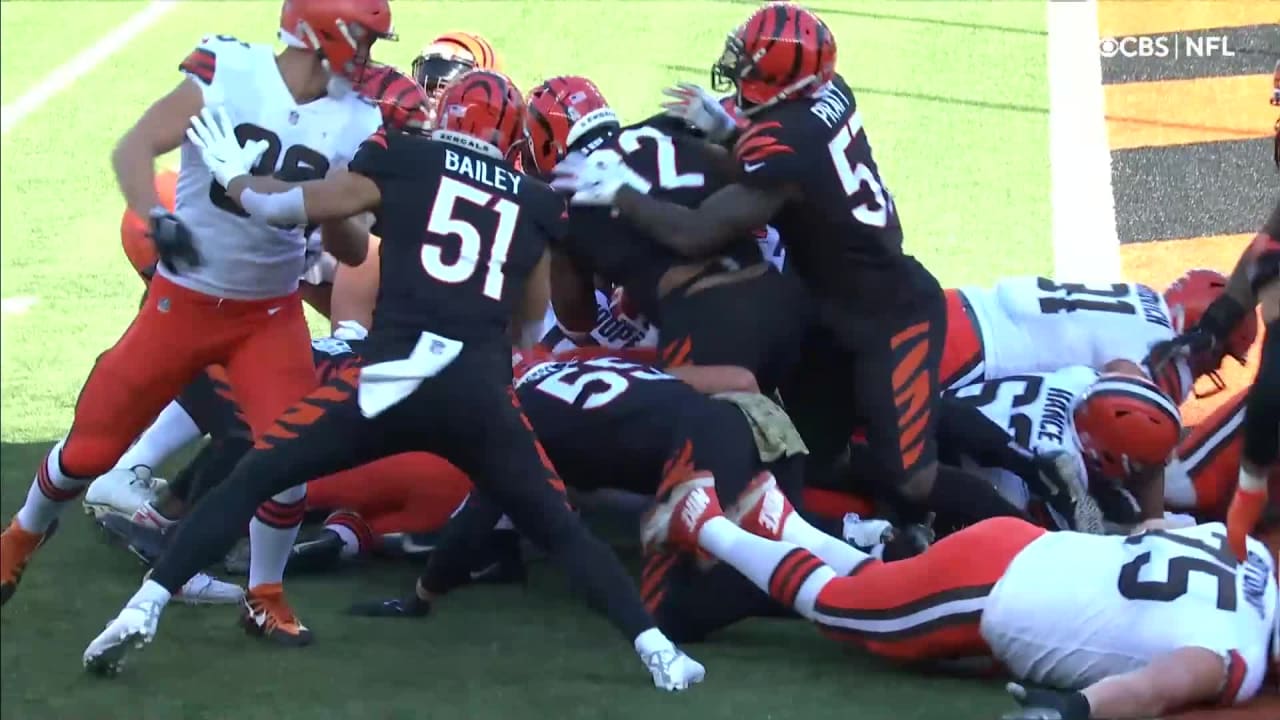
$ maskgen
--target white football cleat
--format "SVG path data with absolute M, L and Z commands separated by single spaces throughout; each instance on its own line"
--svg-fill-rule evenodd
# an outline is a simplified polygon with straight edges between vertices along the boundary
M 705 677 L 705 667 L 679 649 L 669 649 L 651 653 L 641 658 L 651 674 L 655 688 L 672 692 L 686 690 L 692 685 L 703 681 Z
M 174 597 L 185 604 L 193 605 L 240 604 L 244 598 L 244 591 L 240 586 L 219 580 L 201 571 L 187 581 Z
M 108 513 L 130 518 L 144 504 L 156 499 L 159 490 L 166 484 L 165 480 L 154 477 L 150 467 L 143 465 L 138 465 L 131 468 L 116 468 L 96 478 L 89 486 L 84 495 L 83 504 L 86 512 L 96 518 Z
M 846 543 L 872 555 L 877 547 L 881 547 L 891 541 L 895 535 L 894 527 L 889 521 L 878 519 L 863 520 L 857 513 L 846 513 L 843 519 L 842 536 Z
M 154 640 L 162 607 L 159 603 L 149 601 L 125 607 L 89 645 L 83 655 L 83 664 L 86 669 L 99 675 L 111 677 L 117 674 L 123 666 L 129 649 L 140 649 Z

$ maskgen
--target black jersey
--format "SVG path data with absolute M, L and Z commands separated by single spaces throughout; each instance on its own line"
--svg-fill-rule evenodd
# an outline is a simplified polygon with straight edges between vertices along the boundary
M 585 150 L 592 153 L 617 153 L 643 184 L 648 184 L 650 196 L 687 207 L 695 207 L 731 180 L 726 174 L 726 163 L 713 156 L 715 150 L 682 125 L 661 115 L 624 128 L 589 145 Z M 613 285 L 624 286 L 638 311 L 657 322 L 656 292 L 658 281 L 668 269 L 687 260 L 650 237 L 625 218 L 614 217 L 610 208 L 572 206 L 565 251 L 583 274 L 598 275 Z M 760 262 L 762 257 L 753 236 L 745 236 L 720 254 L 729 256 L 741 264 Z
M 894 202 L 879 173 L 852 91 L 839 75 L 815 98 L 786 101 L 761 111 L 737 142 L 734 153 L 743 171 L 742 183 L 765 188 L 787 185 L 799 188 L 799 197 L 787 203 L 772 221 L 787 247 L 788 267 L 798 272 L 821 299 L 892 300 L 902 284 L 893 271 L 903 268 L 902 229 Z
M 578 489 L 620 488 L 642 493 L 653 493 L 661 479 L 663 466 L 684 434 L 678 417 L 692 407 L 715 402 L 681 381 L 654 368 L 605 357 L 583 361 L 551 361 L 532 367 L 516 380 L 517 395 L 546 452 L 565 483 Z
M 363 144 L 349 167 L 377 183 L 382 197 L 373 231 L 381 237 L 380 286 L 372 320 L 380 349 L 385 338 L 415 340 L 420 332 L 429 331 L 469 343 L 509 347 L 507 330 L 514 308 L 523 295 L 527 279 L 549 243 L 563 236 L 566 218 L 564 200 L 544 183 L 518 172 L 510 163 L 453 143 L 434 141 L 418 135 L 379 132 Z

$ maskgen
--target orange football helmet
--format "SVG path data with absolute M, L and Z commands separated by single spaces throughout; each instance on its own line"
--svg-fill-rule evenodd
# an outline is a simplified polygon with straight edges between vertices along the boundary
M 576 141 L 594 129 L 611 125 L 616 129 L 621 123 L 596 85 L 587 78 L 579 76 L 559 76 L 547 80 L 528 93 L 525 129 L 529 156 L 536 171 L 548 175 L 554 166 L 565 156 Z
M 434 116 L 434 103 L 451 80 L 472 69 L 502 70 L 493 46 L 484 37 L 474 33 L 455 31 L 438 36 L 422 49 L 411 65 L 411 73 L 414 79 L 425 91 L 432 102 L 429 106 L 429 115 Z
M 712 68 L 711 85 L 714 92 L 735 92 L 737 104 L 743 116 L 748 116 L 774 104 L 797 96 L 808 97 L 834 78 L 837 49 L 834 35 L 815 13 L 791 2 L 770 2 L 757 9 L 727 40 L 721 58 Z
M 421 86 L 392 66 L 371 63 L 356 87 L 357 91 L 377 104 L 382 113 L 385 127 L 398 131 L 423 132 L 428 128 L 428 107 L 431 102 Z
M 368 62 L 370 47 L 378 39 L 395 40 L 388 0 L 285 0 L 282 9 L 280 25 L 281 36 L 288 45 L 317 51 L 327 63 L 330 72 L 358 83 Z
M 1083 393 L 1073 412 L 1076 433 L 1085 456 L 1104 478 L 1121 483 L 1136 470 L 1164 465 L 1176 448 L 1182 433 L 1181 418 L 1177 404 L 1152 383 L 1144 378 L 1118 373 L 1104 373 Z
M 1225 291 L 1228 278 L 1217 271 L 1206 269 L 1190 269 L 1166 288 L 1163 296 L 1169 308 L 1176 332 L 1182 332 L 1197 325 L 1211 303 Z M 1226 387 L 1217 371 L 1224 355 L 1229 355 L 1243 365 L 1258 335 L 1258 321 L 1256 313 L 1248 312 L 1229 336 L 1221 348 L 1208 353 L 1200 353 L 1191 357 L 1191 369 L 1194 376 L 1209 375 L 1218 391 Z
M 470 70 L 457 78 L 446 87 L 439 100 L 437 122 L 433 137 L 462 144 L 500 158 L 507 158 L 523 137 L 525 107 L 521 93 L 510 78 L 497 70 Z

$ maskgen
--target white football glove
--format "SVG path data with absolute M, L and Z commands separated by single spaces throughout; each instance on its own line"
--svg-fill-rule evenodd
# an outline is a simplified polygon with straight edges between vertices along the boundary
M 220 107 L 215 111 L 206 105 L 199 115 L 190 117 L 191 124 L 186 133 L 188 139 L 200 150 L 202 159 L 220 185 L 227 187 L 233 178 L 249 174 L 250 170 L 269 147 L 265 140 L 252 140 L 242 147 L 235 135 L 234 126 L 224 108 Z
M 623 186 L 629 186 L 644 194 L 648 193 L 651 185 L 628 168 L 617 152 L 594 152 L 589 157 L 579 152 L 572 153 L 553 168 L 553 178 L 551 185 L 554 189 L 571 195 L 571 204 L 590 206 L 611 206 L 617 193 Z
M 720 143 L 727 139 L 736 129 L 736 120 L 725 110 L 716 97 L 697 85 L 681 82 L 676 87 L 664 89 L 663 94 L 674 99 L 662 104 L 667 115 L 680 119 L 703 132 L 712 142 Z

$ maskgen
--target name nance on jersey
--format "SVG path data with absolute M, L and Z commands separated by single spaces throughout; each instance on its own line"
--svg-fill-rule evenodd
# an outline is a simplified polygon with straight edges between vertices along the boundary
M 272 49 L 265 45 L 250 45 L 225 36 L 205 38 L 179 67 L 202 91 L 206 105 L 223 107 L 235 124 L 237 137 L 243 142 L 253 140 L 266 141 L 268 148 L 251 172 L 255 175 L 273 175 L 292 181 L 323 178 L 330 169 L 350 162 L 362 141 L 378 129 L 382 119 L 378 109 L 355 93 L 323 97 L 299 105 L 281 78 Z M 302 232 L 284 232 L 252 219 L 228 197 L 201 160 L 198 149 L 184 141 L 176 195 L 176 213 L 191 230 L 204 263 L 174 276 L 162 268 L 158 271 L 173 282 L 210 295 L 234 299 L 256 299 L 283 296 L 293 292 L 306 268 L 306 238 Z

